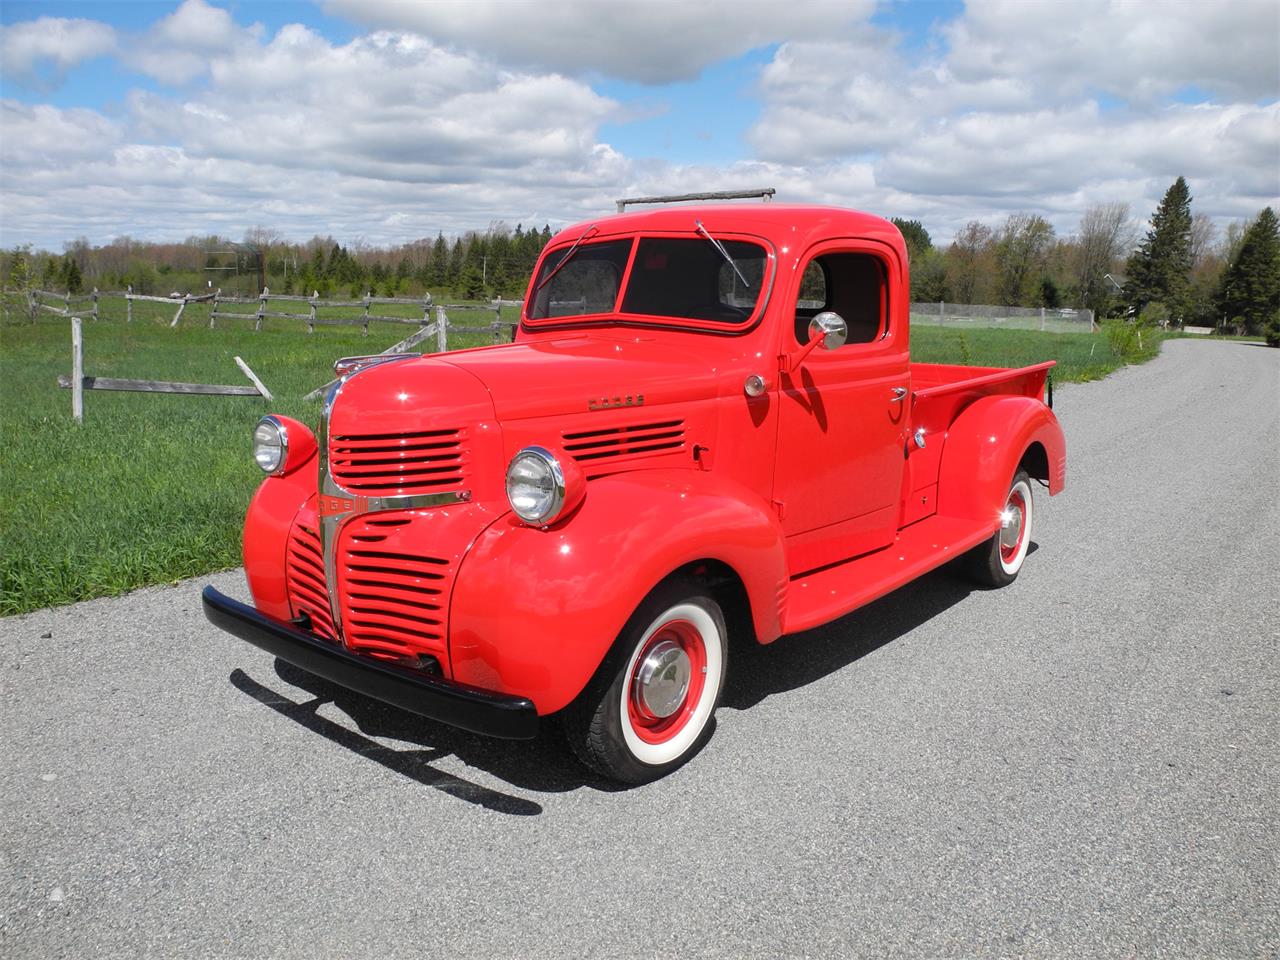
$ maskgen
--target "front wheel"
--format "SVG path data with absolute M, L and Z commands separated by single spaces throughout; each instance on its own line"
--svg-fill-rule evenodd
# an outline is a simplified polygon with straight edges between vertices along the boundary
M 1033 514 L 1033 499 L 1030 478 L 1025 470 L 1019 469 L 1014 477 L 1000 516 L 1000 528 L 988 542 L 974 549 L 966 557 L 969 574 L 980 584 L 996 588 L 1006 586 L 1015 580 L 1025 560 L 1030 543 Z
M 571 746 L 582 761 L 605 776 L 627 783 L 643 783 L 666 775 L 694 755 L 705 742 L 722 689 L 727 663 L 727 638 L 724 618 L 719 605 L 698 586 L 681 581 L 662 585 L 645 600 L 627 624 L 600 675 L 563 715 Z

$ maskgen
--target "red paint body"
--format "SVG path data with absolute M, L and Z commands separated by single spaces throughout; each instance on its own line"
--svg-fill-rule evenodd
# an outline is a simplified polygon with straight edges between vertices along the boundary
M 446 678 L 530 698 L 542 715 L 562 709 L 581 692 L 644 597 L 675 571 L 707 572 L 742 605 L 755 640 L 764 643 L 843 615 L 991 537 L 1018 465 L 1059 493 L 1066 477 L 1062 430 L 1043 399 L 1049 363 L 1011 371 L 909 363 L 908 264 L 901 236 L 889 222 L 868 215 L 817 207 L 722 205 L 621 215 L 570 228 L 552 239 L 543 257 L 557 257 L 586 233 L 573 267 L 587 277 L 596 245 L 618 242 L 610 270 L 630 292 L 629 278 L 675 270 L 673 238 L 711 245 L 694 231 L 696 219 L 734 251 L 752 250 L 756 272 L 741 284 L 721 269 L 718 305 L 673 317 L 655 280 L 641 312 L 631 294 L 591 313 L 589 291 L 570 304 L 579 314 L 537 317 L 538 268 L 515 343 L 373 366 L 347 378 L 328 410 L 319 453 L 301 441 L 285 475 L 264 480 L 245 521 L 245 562 L 256 607 L 279 621 L 306 615 L 314 632 L 337 639 L 328 599 L 333 592 L 348 647 L 383 659 L 434 658 Z M 581 502 L 546 529 L 525 524 L 509 509 L 503 480 L 510 459 L 529 444 L 547 448 L 584 478 Z M 809 314 L 832 304 L 846 312 L 851 343 L 799 357 Z M 467 490 L 465 502 L 362 514 L 369 497 Z M 336 587 L 319 542 L 319 513 L 343 514 L 334 551 Z M 319 499 L 317 476 L 329 462 L 351 497 Z M 748 396 L 743 385 L 752 374 L 764 379 L 762 395 Z M 823 304 L 811 289 L 821 274 Z

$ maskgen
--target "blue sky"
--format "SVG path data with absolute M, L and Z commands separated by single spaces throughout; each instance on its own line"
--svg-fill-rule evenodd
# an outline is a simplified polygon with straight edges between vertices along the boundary
M 563 223 L 594 215 L 621 195 L 771 185 L 782 199 L 832 203 L 920 219 L 942 241 L 973 219 L 995 226 L 1013 212 L 1039 212 L 1066 235 L 1091 203 L 1126 202 L 1140 221 L 1176 175 L 1188 176 L 1196 208 L 1220 226 L 1255 213 L 1280 195 L 1280 4 L 1233 0 L 1215 5 L 1135 0 L 940 0 L 741 0 L 737 3 L 476 0 L 272 2 L 6 2 L 0 8 L 0 244 L 59 246 L 71 237 L 174 239 L 212 232 L 233 236 L 262 224 L 298 240 L 317 233 L 381 244 L 483 227 L 491 221 Z

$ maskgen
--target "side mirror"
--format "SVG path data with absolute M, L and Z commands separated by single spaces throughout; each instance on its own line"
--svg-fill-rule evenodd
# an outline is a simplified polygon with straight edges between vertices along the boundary
M 821 336 L 821 346 L 826 350 L 834 350 L 844 345 L 847 341 L 848 331 L 846 322 L 839 314 L 832 311 L 823 311 L 814 316 L 810 322 L 808 330 L 811 343 L 815 337 Z

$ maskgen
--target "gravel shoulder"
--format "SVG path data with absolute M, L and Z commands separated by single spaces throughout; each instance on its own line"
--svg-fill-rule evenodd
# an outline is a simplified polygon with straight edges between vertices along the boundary
M 657 957 L 1276 957 L 1280 937 L 1280 352 L 1248 344 L 1172 340 L 1155 362 L 1056 393 L 1068 443 L 1068 488 L 1060 498 L 1039 497 L 1034 553 L 1012 588 L 984 593 L 943 570 L 831 625 L 737 655 L 714 739 L 695 761 L 662 782 L 622 791 L 584 775 L 551 730 L 530 744 L 484 741 L 325 686 L 208 625 L 199 608 L 202 583 L 246 597 L 240 571 L 0 621 L 0 954 L 6 957 Z

